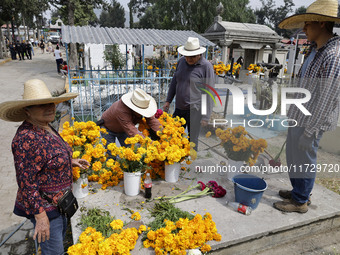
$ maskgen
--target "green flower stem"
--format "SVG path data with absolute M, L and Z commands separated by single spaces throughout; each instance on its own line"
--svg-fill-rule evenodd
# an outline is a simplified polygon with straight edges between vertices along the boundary
M 180 197 L 176 199 L 172 199 L 168 201 L 171 203 L 176 203 L 192 199 L 201 197 L 202 196 L 210 194 L 212 194 L 215 192 L 211 192 L 209 187 L 206 187 L 204 190 L 196 194 L 189 195 L 185 195 Z
M 286 139 L 282 146 L 280 152 L 275 156 L 274 161 L 277 162 L 277 161 L 280 156 L 287 141 Z

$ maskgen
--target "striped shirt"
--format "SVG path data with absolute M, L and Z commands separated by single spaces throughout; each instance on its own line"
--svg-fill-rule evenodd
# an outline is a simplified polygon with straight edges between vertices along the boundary
M 297 84 L 302 88 L 306 89 L 311 93 L 311 97 L 309 101 L 303 104 L 306 109 L 312 114 L 310 115 L 306 115 L 294 104 L 291 105 L 287 115 L 289 119 L 294 119 L 299 127 L 305 127 L 304 134 L 309 137 L 313 135 L 318 135 L 320 130 L 327 131 L 331 131 L 336 129 L 339 116 L 339 110 L 340 106 L 339 101 L 340 79 L 340 37 L 333 37 L 324 45 L 316 51 L 315 56 L 309 63 L 305 70 L 304 77 L 301 77 L 301 71 L 303 67 L 299 71 Z M 303 98 L 306 96 L 302 93 L 296 93 L 294 97 L 296 99 Z M 312 45 L 311 47 L 316 47 L 316 45 Z M 308 62 L 307 60 L 304 64 Z

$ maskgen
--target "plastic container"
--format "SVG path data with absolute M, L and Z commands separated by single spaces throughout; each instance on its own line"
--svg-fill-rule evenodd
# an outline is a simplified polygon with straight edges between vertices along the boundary
M 175 164 L 165 165 L 165 181 L 170 183 L 174 183 L 178 181 L 179 177 L 180 167 L 181 169 L 181 164 L 179 163 L 173 163 Z
M 133 172 L 135 173 L 124 172 L 124 190 L 126 195 L 131 196 L 135 196 L 139 194 L 140 192 L 141 176 L 141 172 Z
M 240 174 L 233 177 L 232 180 L 234 184 L 235 200 L 237 202 L 247 206 L 250 206 L 253 210 L 256 209 L 262 197 L 263 193 L 267 188 L 268 186 L 266 182 L 266 181 L 261 178 L 254 175 L 246 174 Z
M 237 211 L 246 215 L 250 215 L 252 211 L 252 208 L 249 206 L 247 206 L 237 202 L 232 202 L 226 201 L 226 204 L 231 207 L 235 209 Z

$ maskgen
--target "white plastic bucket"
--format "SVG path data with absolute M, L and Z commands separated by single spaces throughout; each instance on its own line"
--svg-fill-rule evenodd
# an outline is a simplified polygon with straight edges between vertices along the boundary
M 165 165 L 165 181 L 168 182 L 173 183 L 177 182 L 179 178 L 179 174 L 181 166 L 180 163 L 176 163 L 169 165 Z
M 231 182 L 233 178 L 233 177 L 241 173 L 241 166 L 243 166 L 243 161 L 235 161 L 231 159 L 228 159 L 228 163 L 230 167 L 228 167 L 227 176 L 227 177 Z
M 140 192 L 141 176 L 141 172 L 133 172 L 135 173 L 124 172 L 124 190 L 126 195 L 131 196 L 135 196 L 139 194 Z
M 73 193 L 76 198 L 83 198 L 87 196 L 89 191 L 88 190 L 88 179 L 86 174 L 81 174 L 77 181 L 73 182 Z M 86 185 L 83 189 L 82 187 L 85 183 Z

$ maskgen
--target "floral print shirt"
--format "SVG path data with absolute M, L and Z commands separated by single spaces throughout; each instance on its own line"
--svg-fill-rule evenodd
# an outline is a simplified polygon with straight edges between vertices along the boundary
M 26 121 L 24 121 L 17 131 L 12 143 L 12 151 L 14 159 L 18 189 L 15 205 L 14 213 L 20 216 L 24 216 L 31 219 L 35 215 L 45 211 L 50 219 L 59 215 L 55 206 L 53 206 L 40 196 L 39 190 L 43 191 L 52 199 L 61 196 L 67 190 L 71 190 L 72 180 L 72 148 L 56 133 L 54 135 Z

